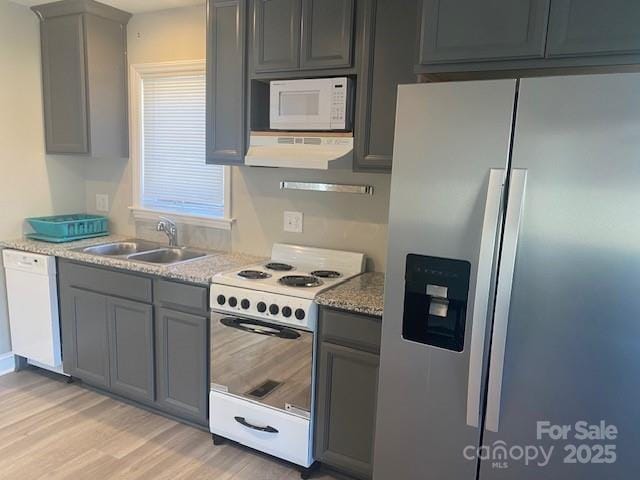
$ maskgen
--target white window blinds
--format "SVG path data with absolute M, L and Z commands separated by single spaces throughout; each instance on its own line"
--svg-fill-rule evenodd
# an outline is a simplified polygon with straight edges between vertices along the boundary
M 224 167 L 205 164 L 205 113 L 206 107 L 205 84 L 205 73 L 182 72 L 167 74 L 147 74 L 142 79 L 142 136 L 141 200 L 143 208 L 201 216 L 224 217 Z

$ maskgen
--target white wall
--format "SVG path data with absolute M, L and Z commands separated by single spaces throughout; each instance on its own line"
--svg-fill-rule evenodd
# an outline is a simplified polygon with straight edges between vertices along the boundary
M 41 87 L 39 28 L 37 18 L 28 8 L 5 0 L 0 0 L 0 239 L 21 237 L 23 230 L 23 221 L 25 217 L 84 210 L 85 201 L 84 178 L 84 160 L 80 158 L 52 156 L 44 156 L 44 138 Z M 0 273 L 0 354 L 10 351 L 4 283 Z
M 232 173 L 232 215 L 237 221 L 231 233 L 212 230 L 184 228 L 186 242 L 210 247 L 266 255 L 276 240 L 332 248 L 340 248 L 363 251 L 371 258 L 369 269 L 385 270 L 388 205 L 390 175 L 358 174 L 344 171 L 336 172 L 318 172 L 295 170 L 234 167 Z M 134 15 L 128 26 L 128 47 L 130 64 L 205 58 L 205 9 L 202 5 L 151 13 Z M 110 213 L 116 232 L 147 237 L 156 235 L 149 224 L 134 225 L 127 207 L 132 203 L 130 166 L 126 160 L 101 161 L 92 163 L 87 172 L 87 209 L 95 209 L 95 193 L 110 193 L 113 205 Z M 278 186 L 281 179 L 292 179 L 346 183 L 371 184 L 377 188 L 374 197 L 352 195 L 281 191 Z M 304 234 L 285 234 L 282 228 L 284 210 L 304 212 Z
M 151 63 L 156 62 L 199 59 L 205 58 L 205 5 L 173 9 L 134 15 L 128 25 L 128 59 L 130 64 Z M 110 207 L 111 230 L 124 235 L 136 235 L 136 227 L 128 209 L 132 202 L 131 169 L 128 159 L 91 159 L 86 170 L 86 210 L 95 213 L 95 195 L 99 193 L 109 194 L 111 203 Z M 230 241 L 223 245 L 230 248 Z

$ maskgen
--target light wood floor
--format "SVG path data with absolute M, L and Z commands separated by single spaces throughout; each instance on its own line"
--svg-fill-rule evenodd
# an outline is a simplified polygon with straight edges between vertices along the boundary
M 213 446 L 211 436 L 207 433 L 112 399 L 79 386 L 58 381 L 36 372 L 27 370 L 0 377 L 0 480 L 70 479 L 77 480 L 130 479 L 177 480 L 196 479 L 219 480 L 299 480 L 299 473 L 289 465 L 234 445 Z M 331 480 L 335 478 L 318 472 L 313 478 Z

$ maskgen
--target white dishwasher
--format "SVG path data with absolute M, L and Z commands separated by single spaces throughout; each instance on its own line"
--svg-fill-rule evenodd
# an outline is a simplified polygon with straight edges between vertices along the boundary
M 61 373 L 62 367 L 59 316 L 55 257 L 11 250 L 3 250 L 3 259 L 6 276 L 7 293 L 12 349 L 13 354 L 24 357 L 35 365 Z

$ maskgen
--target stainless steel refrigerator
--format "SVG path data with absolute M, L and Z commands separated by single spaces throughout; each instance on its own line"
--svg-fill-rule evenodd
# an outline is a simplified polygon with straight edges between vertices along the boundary
M 640 73 L 441 83 L 401 86 L 399 90 L 391 196 L 388 252 L 374 464 L 374 480 L 568 480 L 611 480 L 636 478 L 640 469 L 640 305 Z

